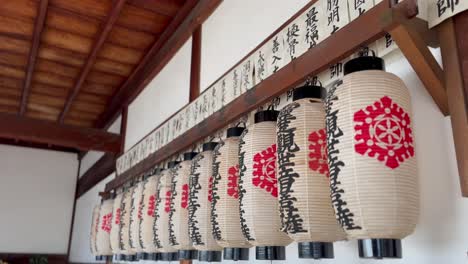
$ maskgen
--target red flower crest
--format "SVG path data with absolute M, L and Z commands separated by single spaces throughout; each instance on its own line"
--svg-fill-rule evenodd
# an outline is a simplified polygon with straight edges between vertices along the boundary
M 165 207 L 164 209 L 166 213 L 169 213 L 171 209 L 170 210 L 171 195 L 172 195 L 171 191 L 167 191 L 166 193 L 165 202 Z
M 327 155 L 326 142 L 326 134 L 325 129 L 319 129 L 321 130 L 314 131 L 310 133 L 308 138 L 309 142 L 309 168 L 314 171 L 318 172 L 325 175 L 325 176 L 329 177 L 329 172 Z
M 111 229 L 112 217 L 112 213 L 110 213 L 105 215 L 104 214 L 102 222 L 101 229 L 108 233 L 110 233 Z
M 208 201 L 211 202 L 212 202 L 212 193 L 213 181 L 213 177 L 211 177 L 209 178 L 208 193 Z
M 114 219 L 116 225 L 120 224 L 121 216 L 121 210 L 122 209 L 118 208 L 117 207 L 116 212 L 115 221 Z
M 386 166 L 392 169 L 396 168 L 407 159 L 414 156 L 414 152 L 412 132 L 410 125 L 410 117 L 400 106 L 392 101 L 390 97 L 385 96 L 373 104 L 368 106 L 364 109 L 358 111 L 354 114 L 355 128 L 355 138 L 356 142 L 355 149 L 357 153 L 371 157 L 376 157 L 379 161 L 384 162 Z
M 253 160 L 254 161 L 253 168 L 253 175 L 252 182 L 254 185 L 263 189 L 270 193 L 274 197 L 278 196 L 277 188 L 276 165 L 277 154 L 276 152 L 277 148 L 275 143 L 272 146 L 254 155 Z
M 154 216 L 156 200 L 156 196 L 155 195 L 151 195 L 149 198 L 149 202 L 147 211 L 147 215 L 150 216 Z
M 187 208 L 188 204 L 189 188 L 188 184 L 184 184 L 182 187 L 182 192 L 181 203 L 181 207 L 185 209 Z
M 239 165 L 235 165 L 237 166 L 233 166 L 228 169 L 228 184 L 227 193 L 228 195 L 237 199 L 239 198 L 238 184 L 239 174 Z

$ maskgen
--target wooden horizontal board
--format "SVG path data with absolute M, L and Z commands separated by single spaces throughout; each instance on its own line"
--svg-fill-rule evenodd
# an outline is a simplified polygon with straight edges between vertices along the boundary
M 112 60 L 118 62 L 129 64 L 136 64 L 140 61 L 144 54 L 144 50 L 138 51 L 139 50 L 125 48 L 111 44 L 107 42 L 103 46 L 100 51 L 98 55 L 98 57 L 107 59 Z
M 138 7 L 147 9 L 159 14 L 174 17 L 183 5 L 184 4 L 184 0 L 128 0 L 127 3 Z
M 87 55 L 78 53 L 68 50 L 55 47 L 49 45 L 41 44 L 38 55 L 39 58 L 47 59 L 53 61 L 65 64 L 70 66 L 81 67 L 83 66 Z
M 63 107 L 64 103 L 64 98 L 57 97 L 40 94 L 33 92 L 31 92 L 29 98 L 29 103 L 39 103 L 45 105 L 59 108 Z
M 138 8 L 134 6 L 126 4 L 123 9 L 117 21 L 117 25 L 125 25 L 125 26 L 147 32 L 150 32 L 154 34 L 161 33 L 164 29 L 169 23 L 171 19 L 171 17 L 161 15 L 144 9 Z
M 140 31 L 133 31 L 130 29 L 120 26 L 115 26 L 111 31 L 108 37 L 107 41 L 111 43 L 121 45 L 119 46 L 127 47 L 140 50 L 143 49 L 147 49 L 155 40 L 158 34 L 151 34 Z
M 86 80 L 93 83 L 101 84 L 111 86 L 117 86 L 121 84 L 125 79 L 124 77 L 117 75 L 99 72 L 94 71 L 90 71 L 89 75 L 88 75 Z
M 15 114 L 18 112 L 19 108 L 19 106 L 10 106 L 0 105 L 0 112 L 4 113 L 8 113 Z
M 85 37 L 65 31 L 60 30 L 51 28 L 46 26 L 42 34 L 42 42 L 54 46 L 71 51 L 78 52 L 84 54 L 88 54 L 90 51 L 93 39 Z
M 118 62 L 115 61 L 102 58 L 97 58 L 93 68 L 102 72 L 112 73 L 123 76 L 127 76 L 131 74 L 131 72 L 135 66 L 131 64 L 127 64 Z
M 75 100 L 70 109 L 72 110 L 76 109 L 78 111 L 95 114 L 100 114 L 105 109 L 105 105 L 102 105 L 88 102 Z
M 32 111 L 41 112 L 52 115 L 56 115 L 58 118 L 58 116 L 60 113 L 61 109 L 60 109 L 56 107 L 45 105 L 40 103 L 32 102 L 28 102 L 27 107 L 27 111 L 25 112 Z
M 19 79 L 23 79 L 25 76 L 25 71 L 22 69 L 16 68 L 14 67 L 1 64 L 0 65 L 0 75 Z
M 0 34 L 4 34 L 16 36 L 20 38 L 23 37 L 29 40 L 32 36 L 34 27 L 34 23 L 31 21 L 21 20 L 3 16 L 0 15 Z
M 70 125 L 78 126 L 83 127 L 92 127 L 93 122 L 88 120 L 79 120 L 69 119 L 65 119 L 64 122 L 65 124 Z
M 52 96 L 64 98 L 65 100 L 67 93 L 68 95 L 68 89 L 63 87 L 55 86 L 48 85 L 43 83 L 33 82 L 31 91 L 40 94 Z
M 12 38 L 0 35 L 0 50 L 5 51 L 9 51 L 26 55 L 29 54 L 30 46 L 30 42 L 25 40 L 17 39 Z
M 98 32 L 100 25 L 100 21 L 91 19 L 82 19 L 78 16 L 73 16 L 68 12 L 64 12 L 60 9 L 50 8 L 47 15 L 46 25 L 49 27 L 64 31 L 83 36 L 92 38 L 96 37 L 96 33 Z
M 114 91 L 114 87 L 110 86 L 103 85 L 89 82 L 90 81 L 88 81 L 84 83 L 81 89 L 83 91 L 90 93 L 102 95 L 112 95 Z
M 0 5 L 0 11 L 1 13 L 10 14 L 14 17 L 15 16 L 26 18 L 32 21 L 35 19 L 37 12 L 37 7 L 38 1 L 30 0 L 6 0 L 8 1 L 3 1 Z
M 4 106 L 8 106 L 19 107 L 21 97 L 19 96 L 18 96 L 5 95 L 0 97 L 0 105 Z
M 45 72 L 49 72 L 66 77 L 72 78 L 76 78 L 80 72 L 80 68 L 66 65 L 64 65 L 55 61 L 44 59 L 38 59 L 35 68 L 38 71 Z
M 88 102 L 93 103 L 105 105 L 108 101 L 110 98 L 107 96 L 100 95 L 89 93 L 88 93 L 85 91 L 80 91 L 80 92 L 77 96 L 77 100 L 80 101 Z
M 9 65 L 22 68 L 26 68 L 28 60 L 28 58 L 26 55 L 13 53 L 5 51 L 0 51 L 0 63 L 2 64 Z
M 0 97 L 4 96 L 8 96 L 19 97 L 21 96 L 22 90 L 20 89 L 13 88 L 9 87 L 5 87 L 0 85 Z
M 46 120 L 55 122 L 57 120 L 58 116 L 59 115 L 53 114 L 51 114 L 38 111 L 27 111 L 25 115 L 27 117 L 38 119 Z
M 97 115 L 92 113 L 89 113 L 75 110 L 73 111 L 69 111 L 67 114 L 67 118 L 72 119 L 78 120 L 79 119 L 90 121 L 95 120 L 97 117 Z
M 50 0 L 49 2 L 51 6 L 58 7 L 70 11 L 100 19 L 104 19 L 107 14 L 110 10 L 112 5 L 112 0 L 98 0 L 100 1 L 92 0 Z
M 12 78 L 0 75 L 0 86 L 2 87 L 6 87 L 18 89 L 22 89 L 23 85 L 23 80 L 14 78 Z
M 45 84 L 50 84 L 59 87 L 69 88 L 73 86 L 74 80 L 74 79 L 66 77 L 56 74 L 48 72 L 35 71 L 33 77 L 33 81 L 38 82 Z

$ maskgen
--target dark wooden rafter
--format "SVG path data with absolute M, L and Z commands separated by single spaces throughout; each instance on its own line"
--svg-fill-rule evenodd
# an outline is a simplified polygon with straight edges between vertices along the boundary
M 55 122 L 34 119 L 7 114 L 0 114 L 0 123 L 5 125 L 0 126 L 0 138 L 30 142 L 42 143 L 73 148 L 81 150 L 92 150 L 116 153 L 120 151 L 121 140 L 120 135 L 103 131 L 98 129 L 78 127 L 67 125 L 61 125 Z
M 122 155 L 124 153 L 125 149 L 125 142 L 127 127 L 128 110 L 128 106 L 124 106 L 121 113 L 120 136 L 121 134 L 121 148 L 119 154 L 120 155 Z
M 41 35 L 44 27 L 46 16 L 47 16 L 48 0 L 41 0 L 39 4 L 33 35 L 32 45 L 29 53 L 28 64 L 26 71 L 26 74 L 24 82 L 19 112 L 19 115 L 23 115 L 25 113 L 31 88 L 31 84 L 38 53 L 41 40 Z
M 201 63 L 201 53 L 202 31 L 202 26 L 200 25 L 194 32 L 192 38 L 191 62 L 190 81 L 189 98 L 189 102 L 193 101 L 199 96 L 200 92 L 200 85 Z
M 112 9 L 108 15 L 106 21 L 102 26 L 100 31 L 97 35 L 98 37 L 93 44 L 91 51 L 85 63 L 75 84 L 66 101 L 58 121 L 61 123 L 63 123 L 68 112 L 72 104 L 79 92 L 82 86 L 90 72 L 96 61 L 98 53 L 101 49 L 108 36 L 117 20 L 123 7 L 125 3 L 125 0 L 114 0 Z
M 108 128 L 112 122 L 116 119 L 121 111 L 122 106 L 129 105 L 155 76 L 159 73 L 175 54 L 179 49 L 192 35 L 196 28 L 204 22 L 214 11 L 221 2 L 221 0 L 187 0 L 179 12 L 140 63 L 127 80 L 116 93 L 105 112 L 100 117 L 96 123 L 96 127 L 101 128 Z
M 407 0 L 390 9 L 387 1 L 382 2 L 316 46 L 294 60 L 287 65 L 240 96 L 220 110 L 169 143 L 107 184 L 106 192 L 121 186 L 131 179 L 140 175 L 162 161 L 190 147 L 193 143 L 209 136 L 244 115 L 301 83 L 309 76 L 320 73 L 332 64 L 338 62 L 352 54 L 362 46 L 369 44 L 384 36 L 386 32 L 382 26 L 381 21 L 382 16 L 395 12 L 404 14 L 407 18 L 417 16 L 417 10 L 413 2 Z M 282 25 L 283 29 L 290 21 Z M 399 22 L 393 19 L 393 23 Z

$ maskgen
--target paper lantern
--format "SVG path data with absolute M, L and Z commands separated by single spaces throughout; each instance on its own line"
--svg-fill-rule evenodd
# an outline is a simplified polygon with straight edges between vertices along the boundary
M 114 203 L 113 199 L 108 199 L 103 201 L 100 208 L 99 217 L 99 221 L 97 230 L 96 241 L 96 247 L 98 255 L 102 256 L 101 260 L 107 260 L 111 261 L 113 256 L 112 249 L 110 243 L 110 234 L 112 226 L 113 211 L 113 207 Z
M 138 259 L 143 260 L 158 260 L 158 254 L 157 248 L 154 242 L 154 233 L 153 229 L 155 216 L 156 212 L 156 199 L 158 184 L 158 178 L 161 171 L 161 168 L 154 168 L 144 176 L 144 182 L 142 194 L 142 216 L 140 220 L 139 240 L 142 247 L 142 251 L 138 255 Z
M 132 194 L 132 198 L 130 216 L 130 226 L 129 228 L 130 232 L 129 236 L 130 238 L 129 242 L 130 248 L 138 254 L 139 253 L 144 252 L 140 242 L 139 236 L 140 230 L 140 221 L 142 217 L 142 210 L 141 206 L 143 190 L 144 181 L 142 180 L 136 184 Z
M 90 248 L 91 252 L 95 257 L 96 255 L 96 260 L 98 260 L 100 259 L 97 252 L 96 245 L 96 238 L 99 225 L 99 218 L 100 208 L 101 204 L 97 205 L 93 208 L 91 224 L 90 233 Z
M 133 191 L 135 187 L 133 186 L 126 189 L 123 193 L 123 195 L 120 208 L 121 208 L 120 214 L 121 218 L 120 223 L 119 246 L 121 253 L 125 255 L 124 260 L 129 261 L 136 261 L 136 253 L 131 249 L 130 244 L 130 217 L 132 197 Z
M 114 192 L 113 196 L 114 200 L 113 207 L 113 215 L 110 236 L 110 243 L 112 251 L 113 255 L 114 253 L 114 258 L 116 261 L 123 260 L 123 255 L 121 254 L 120 247 L 120 243 L 119 236 L 120 232 L 121 210 L 120 206 L 123 197 L 123 193 L 119 193 L 115 194 Z
M 336 215 L 349 238 L 359 239 L 359 253 L 362 258 L 401 258 L 401 239 L 413 232 L 417 222 L 419 211 L 419 195 L 417 173 L 411 118 L 410 94 L 404 84 L 397 76 L 385 72 L 383 59 L 373 57 L 360 57 L 347 62 L 344 67 L 345 75 L 340 83 L 330 89 L 327 96 L 326 117 L 328 144 L 328 160 L 330 172 L 332 199 Z
M 329 179 L 326 151 L 325 108 L 321 100 L 321 92 L 323 88 L 319 86 L 304 86 L 293 90 L 293 102 L 285 106 L 280 112 L 277 123 L 277 148 L 278 162 L 279 204 L 282 223 L 282 230 L 298 243 L 299 258 L 312 258 L 317 259 L 334 257 L 332 242 L 346 239 L 346 235 L 335 216 L 330 196 Z
M 170 243 L 174 248 L 178 250 L 179 255 L 179 259 L 184 260 L 197 259 L 198 254 L 193 246 L 189 236 L 188 225 L 188 210 L 189 188 L 189 179 L 192 160 L 197 154 L 196 152 L 184 153 L 184 161 L 178 164 L 176 169 L 173 174 L 171 192 L 172 190 L 171 203 L 171 210 L 169 216 L 169 225 Z
M 154 227 L 154 240 L 157 248 L 160 253 L 160 260 L 167 261 L 174 261 L 178 259 L 177 249 L 171 246 L 169 236 L 169 223 L 170 205 L 172 193 L 171 189 L 172 187 L 172 171 L 178 162 L 172 161 L 168 163 L 168 168 L 162 172 L 159 178 L 159 182 L 158 187 L 156 205 L 156 215 Z
M 256 260 L 285 260 L 285 246 L 291 243 L 291 239 L 281 229 L 281 221 L 279 212 L 276 162 L 277 164 L 276 137 L 276 123 L 278 111 L 270 110 L 257 112 L 254 117 L 254 123 L 244 130 L 240 138 L 239 149 L 239 172 L 240 177 L 239 182 L 240 216 L 242 230 L 245 237 L 251 244 L 256 246 Z
M 202 147 L 203 151 L 196 156 L 192 162 L 191 173 L 189 182 L 189 234 L 194 247 L 194 248 L 198 250 L 198 258 L 200 261 L 219 262 L 221 261 L 221 252 L 222 248 L 217 244 L 213 237 L 212 230 L 212 226 L 210 221 L 211 209 L 211 185 L 213 178 L 213 151 L 217 143 L 214 142 L 204 143 Z
M 249 249 L 252 245 L 244 238 L 241 228 L 239 210 L 239 193 L 238 189 L 239 167 L 239 137 L 245 128 L 237 127 L 227 129 L 227 138 L 219 143 L 214 149 L 213 164 L 213 174 L 211 220 L 213 227 L 213 235 L 218 244 L 224 248 L 224 259 L 237 260 L 249 260 Z

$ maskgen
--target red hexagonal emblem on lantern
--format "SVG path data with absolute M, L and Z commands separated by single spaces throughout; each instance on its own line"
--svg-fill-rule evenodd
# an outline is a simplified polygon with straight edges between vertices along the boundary
M 211 177 L 209 178 L 208 193 L 208 201 L 211 202 L 212 202 L 212 193 L 213 181 L 213 177 Z
M 252 183 L 256 186 L 261 188 L 268 192 L 274 197 L 278 197 L 277 187 L 276 166 L 277 152 L 276 154 L 277 148 L 275 143 L 266 149 L 260 152 L 255 154 L 253 158 L 254 163 L 253 166 L 253 174 Z
M 318 172 L 325 175 L 329 178 L 329 172 L 327 156 L 326 143 L 326 134 L 325 129 L 319 129 L 321 130 L 314 131 L 310 133 L 308 138 L 309 142 L 309 168 L 314 171 Z
M 358 111 L 354 114 L 355 130 L 355 138 L 356 142 L 355 149 L 357 153 L 371 157 L 376 157 L 379 161 L 384 162 L 386 166 L 392 169 L 396 168 L 407 159 L 414 156 L 414 151 L 412 131 L 410 125 L 410 117 L 400 106 L 391 100 L 388 96 L 384 96 L 379 100 L 370 105 L 365 108 Z
M 101 229 L 108 233 L 110 233 L 111 229 L 112 217 L 112 213 L 109 213 L 105 215 L 104 214 L 102 222 Z
M 185 209 L 187 208 L 188 204 L 189 188 L 188 184 L 184 184 L 182 187 L 182 192 L 181 203 L 181 207 Z
M 147 213 L 148 216 L 152 216 L 152 217 L 154 216 L 156 201 L 156 194 L 155 196 L 154 194 L 149 197 L 149 202 L 148 206 Z
M 228 169 L 228 177 L 227 194 L 232 197 L 238 199 L 239 197 L 238 187 L 239 171 L 239 165 L 235 165 L 237 166 L 233 166 Z
M 165 202 L 165 207 L 164 209 L 166 213 L 169 213 L 171 209 L 170 208 L 170 204 L 172 192 L 170 191 L 166 191 Z

